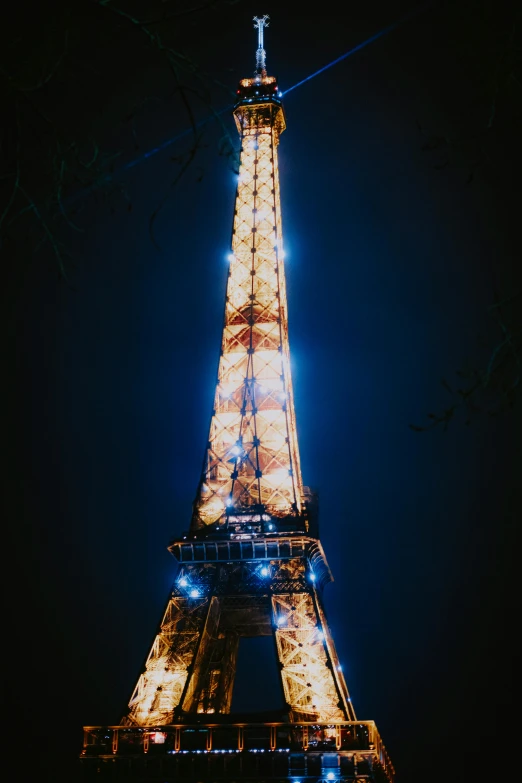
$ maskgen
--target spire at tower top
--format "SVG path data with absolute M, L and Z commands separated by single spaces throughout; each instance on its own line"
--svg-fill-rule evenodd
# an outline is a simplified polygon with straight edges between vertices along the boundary
M 258 30 L 258 48 L 256 54 L 256 75 L 261 76 L 266 76 L 266 52 L 264 48 L 264 28 L 269 26 L 269 15 L 265 15 L 261 17 L 253 17 L 254 24 L 254 28 Z

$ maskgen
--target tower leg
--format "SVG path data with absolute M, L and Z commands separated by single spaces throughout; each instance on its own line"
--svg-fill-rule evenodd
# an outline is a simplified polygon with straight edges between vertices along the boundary
M 286 700 L 290 708 L 290 718 L 291 722 L 308 721 L 339 721 L 350 719 L 353 712 L 343 680 L 340 674 L 334 647 L 319 604 L 319 599 L 315 591 L 278 594 L 272 595 L 272 609 L 278 655 L 281 668 L 281 677 Z
M 339 721 L 356 719 L 322 607 L 321 595 L 307 576 L 309 569 L 308 559 L 302 549 L 298 557 L 265 559 L 260 562 L 255 559 L 219 562 L 183 563 L 146 663 L 130 702 L 124 725 L 157 726 L 179 721 L 186 722 L 196 713 L 230 713 L 239 642 L 242 636 L 274 636 L 281 673 L 281 682 L 290 722 Z M 263 542 L 263 546 L 276 546 L 270 542 Z M 251 557 L 251 550 L 245 549 L 245 554 Z
M 196 600 L 172 595 L 169 599 L 164 615 L 145 664 L 145 669 L 139 678 L 129 704 L 129 711 L 122 721 L 122 725 L 137 725 L 142 726 L 165 725 L 173 722 L 175 710 L 186 693 L 189 676 L 194 667 L 194 658 L 200 647 L 200 643 L 209 619 L 212 624 L 215 611 L 211 599 L 207 597 Z
M 239 637 L 235 629 L 226 627 L 226 613 L 223 619 L 223 600 L 213 595 L 207 619 L 182 702 L 184 713 L 226 713 L 230 712 L 239 641 Z
M 197 685 L 194 689 L 192 699 L 183 701 L 187 712 L 210 713 L 229 713 L 231 709 L 233 687 L 235 678 L 239 641 L 239 635 L 232 629 L 225 630 L 219 629 L 216 635 L 208 645 L 209 651 L 206 657 L 206 662 L 201 667 L 201 675 L 198 679 Z M 196 662 L 195 668 L 199 667 Z

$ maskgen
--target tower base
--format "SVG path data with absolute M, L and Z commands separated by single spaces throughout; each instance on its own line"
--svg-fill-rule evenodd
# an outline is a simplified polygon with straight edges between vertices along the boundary
M 143 783 L 166 783 L 184 781 L 201 781 L 207 783 L 231 780 L 247 783 L 276 780 L 280 783 L 327 783 L 331 781 L 373 781 L 377 783 L 393 783 L 394 771 L 373 720 L 325 724 L 253 723 L 220 723 L 218 715 L 214 721 L 154 727 L 85 727 L 83 752 L 80 758 L 81 781 L 139 781 Z M 229 721 L 234 716 L 221 716 Z

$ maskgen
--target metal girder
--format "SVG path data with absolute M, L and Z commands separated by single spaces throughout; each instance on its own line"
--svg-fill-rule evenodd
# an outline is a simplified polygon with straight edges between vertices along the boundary
M 313 573 L 305 550 L 301 557 L 209 563 L 182 563 L 166 612 L 131 700 L 124 724 L 146 726 L 170 724 L 174 715 L 205 713 L 225 713 L 230 712 L 239 637 L 258 636 L 274 635 L 280 666 L 282 687 L 291 721 L 314 720 L 320 721 L 356 719 L 323 612 L 320 595 L 311 577 Z
M 253 561 L 257 562 L 305 557 L 317 581 L 318 586 L 323 587 L 333 580 L 321 543 L 317 540 L 308 536 L 270 537 L 250 535 L 239 538 L 230 537 L 226 540 L 213 540 L 211 536 L 203 540 L 173 540 L 169 546 L 169 550 L 180 564 L 196 563 L 213 563 L 237 561 Z
M 100 774 L 99 760 L 135 760 L 135 766 L 123 766 L 125 779 L 154 780 L 277 779 L 393 781 L 393 768 L 373 722 L 357 722 L 325 616 L 320 591 L 332 577 L 316 532 L 317 510 L 313 493 L 302 484 L 291 378 L 277 149 L 286 120 L 275 78 L 266 75 L 262 33 L 268 17 L 256 18 L 259 40 L 256 77 L 240 81 L 234 117 L 242 141 L 220 361 L 210 431 L 189 533 L 168 547 L 181 565 L 162 620 L 120 727 L 87 727 L 83 754 L 89 771 Z M 230 712 L 239 640 L 243 636 L 274 636 L 287 712 L 285 723 L 225 723 L 217 717 Z M 214 723 L 202 723 L 197 714 L 212 714 Z M 119 775 L 120 766 L 110 764 L 109 771 Z M 148 759 L 161 760 L 157 769 Z M 168 765 L 162 765 L 161 750 Z
M 207 597 L 196 599 L 171 595 L 143 671 L 139 678 L 129 704 L 129 711 L 122 721 L 123 725 L 147 726 L 157 724 L 166 724 L 172 722 L 175 708 L 179 704 L 185 689 L 189 670 L 203 633 L 211 600 Z
M 279 136 L 285 125 L 281 107 L 270 102 L 237 107 L 235 113 L 241 137 L 241 152 L 227 290 L 221 354 L 213 412 L 203 471 L 196 498 L 192 527 L 195 531 L 206 525 L 225 524 L 230 513 L 258 507 L 275 516 L 300 515 L 304 502 L 296 429 L 292 384 L 291 380 L 277 151 Z M 258 86 L 271 87 L 274 77 L 265 77 Z
M 344 681 L 340 676 L 340 670 L 329 630 L 325 622 L 319 617 L 319 598 L 314 589 L 304 593 L 291 592 L 284 594 L 273 594 L 272 601 L 275 633 L 285 697 L 291 711 L 291 719 L 294 723 L 300 720 L 334 721 L 356 718 Z

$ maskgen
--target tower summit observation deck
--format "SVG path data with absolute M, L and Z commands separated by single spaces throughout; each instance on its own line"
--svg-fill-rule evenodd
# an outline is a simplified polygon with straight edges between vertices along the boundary
M 322 589 L 332 578 L 318 536 L 314 498 L 302 483 L 291 377 L 278 166 L 278 144 L 286 122 L 276 77 L 267 75 L 264 36 L 269 17 L 253 18 L 258 34 L 255 74 L 240 81 L 233 112 L 241 142 L 240 165 L 236 196 L 221 351 L 211 424 L 189 530 L 168 546 L 179 566 L 156 636 L 119 725 L 85 728 L 81 767 L 87 780 L 100 769 L 109 777 L 124 774 L 126 779 L 163 780 L 268 779 L 276 775 L 279 780 L 393 780 L 393 769 L 373 721 L 357 720 L 322 607 Z M 285 706 L 280 714 L 238 716 L 230 711 L 240 637 L 273 636 Z

